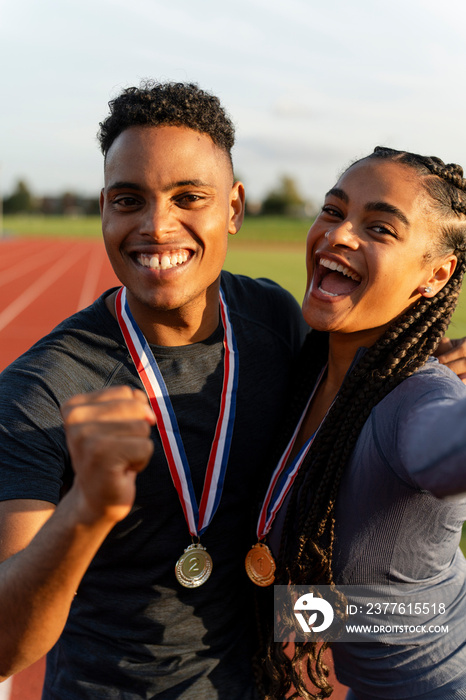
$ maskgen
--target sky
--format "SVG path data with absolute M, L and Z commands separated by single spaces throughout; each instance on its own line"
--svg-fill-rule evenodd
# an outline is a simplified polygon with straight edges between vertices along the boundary
M 99 122 L 107 116 L 107 103 L 124 88 L 148 79 L 195 82 L 220 98 L 236 126 L 237 139 L 233 154 L 236 174 L 245 184 L 250 201 L 260 200 L 285 174 L 295 178 L 302 195 L 318 204 L 346 165 L 381 145 L 414 151 L 466 165 L 466 3 L 462 0 L 331 0 L 238 0 L 226 3 L 219 0 L 31 0 L 0 0 L 0 181 L 4 196 L 10 193 L 18 179 L 24 179 L 35 195 L 51 195 L 69 191 L 96 196 L 103 184 L 102 158 L 95 138 Z

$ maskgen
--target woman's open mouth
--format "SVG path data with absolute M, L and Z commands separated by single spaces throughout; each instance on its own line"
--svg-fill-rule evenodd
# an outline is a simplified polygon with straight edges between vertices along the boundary
M 340 263 L 322 256 L 317 263 L 314 274 L 314 285 L 321 293 L 327 296 L 332 297 L 347 295 L 351 294 L 361 283 L 361 277 L 352 269 Z

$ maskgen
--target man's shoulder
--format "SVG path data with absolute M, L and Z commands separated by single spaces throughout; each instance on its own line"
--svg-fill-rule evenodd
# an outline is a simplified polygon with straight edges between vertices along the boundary
M 1 376 L 2 381 L 10 383 L 15 381 L 26 382 L 28 376 L 32 381 L 34 377 L 42 382 L 64 384 L 75 387 L 76 393 L 87 389 L 85 377 L 100 375 L 104 378 L 117 365 L 122 346 L 118 338 L 116 322 L 105 307 L 105 293 L 89 307 L 76 313 L 63 321 L 5 369 Z
M 274 323 L 280 319 L 280 314 L 289 314 L 302 324 L 302 314 L 298 303 L 291 293 L 272 280 L 265 278 L 251 278 L 246 276 L 222 271 L 221 284 L 226 296 L 229 305 L 232 311 L 253 318 L 259 318 L 263 321 L 269 317 Z
M 294 297 L 286 290 L 276 282 L 268 278 L 252 278 L 245 275 L 233 273 L 223 270 L 221 276 L 221 284 L 226 293 L 232 295 L 248 295 L 252 293 L 257 293 L 266 296 L 271 295 L 275 297 L 281 297 L 285 299 L 294 300 Z

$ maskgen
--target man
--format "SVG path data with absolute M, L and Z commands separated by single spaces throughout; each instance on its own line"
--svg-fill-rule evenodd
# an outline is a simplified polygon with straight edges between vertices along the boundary
M 100 138 L 105 160 L 105 185 L 101 195 L 102 225 L 107 254 L 125 290 L 126 298 L 111 290 L 91 306 L 63 323 L 2 373 L 0 400 L 1 451 L 0 500 L 0 678 L 17 672 L 48 652 L 44 698 L 255 698 L 251 665 L 255 633 L 252 587 L 244 572 L 244 558 L 253 541 L 250 512 L 266 462 L 266 448 L 279 422 L 288 376 L 306 330 L 295 300 L 277 285 L 221 273 L 229 234 L 239 231 L 244 213 L 244 188 L 234 180 L 231 159 L 234 131 L 217 99 L 189 84 L 149 84 L 124 91 L 111 105 L 111 114 L 101 125 Z M 142 388 L 149 394 L 167 395 L 149 405 Z M 154 354 L 157 366 L 151 371 L 144 357 Z

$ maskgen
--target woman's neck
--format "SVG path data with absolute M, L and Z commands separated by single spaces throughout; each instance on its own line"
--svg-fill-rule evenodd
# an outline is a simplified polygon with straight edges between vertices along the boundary
M 326 384 L 333 389 L 337 394 L 353 361 L 357 351 L 360 346 L 355 347 L 352 343 L 336 341 L 335 337 L 331 334 L 329 340 L 328 369 L 327 369 Z
M 375 328 L 359 333 L 329 333 L 329 348 L 328 361 L 327 380 L 330 386 L 338 391 L 342 384 L 354 360 L 358 351 L 362 347 L 369 348 L 379 339 L 386 328 Z
M 363 341 L 362 337 L 352 337 L 347 334 L 330 334 L 329 341 L 328 363 L 325 374 L 316 390 L 301 431 L 301 443 L 315 432 L 325 417 L 340 389 L 346 376 Z M 366 344 L 368 339 L 364 338 Z

